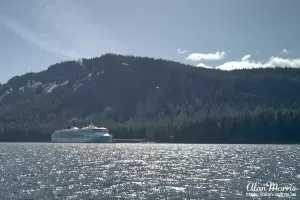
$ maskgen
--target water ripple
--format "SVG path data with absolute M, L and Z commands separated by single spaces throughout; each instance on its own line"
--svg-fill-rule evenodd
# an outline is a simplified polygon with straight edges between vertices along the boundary
M 295 188 L 300 188 L 300 166 L 299 145 L 199 145 L 177 144 L 46 144 L 24 143 L 1 143 L 0 148 L 0 199 L 65 199 L 69 200 L 82 199 L 232 199 L 254 199 L 246 196 L 246 187 L 249 182 L 255 182 L 264 183 L 269 181 L 294 184 Z

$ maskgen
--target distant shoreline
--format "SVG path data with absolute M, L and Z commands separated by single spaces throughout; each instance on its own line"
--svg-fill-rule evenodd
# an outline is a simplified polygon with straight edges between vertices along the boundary
M 218 145 L 229 144 L 239 144 L 256 145 L 300 145 L 300 143 L 293 143 L 281 142 L 263 143 L 189 143 L 171 142 L 153 142 L 149 141 L 141 142 L 131 141 L 133 142 L 127 141 L 118 142 L 102 143 L 53 143 L 54 144 L 121 144 L 119 143 L 126 144 L 214 144 Z M 53 142 L 49 141 L 0 141 L 0 143 L 51 143 Z

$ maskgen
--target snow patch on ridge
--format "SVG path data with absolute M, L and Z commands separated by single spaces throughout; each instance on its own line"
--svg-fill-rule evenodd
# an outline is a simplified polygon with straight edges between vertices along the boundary
M 96 76 L 97 74 L 98 76 L 102 74 L 104 74 L 104 70 L 100 71 L 102 72 L 97 72 Z
M 25 86 L 23 86 L 19 88 L 19 92 L 20 91 L 24 92 Z
M 50 93 L 51 92 L 56 88 L 60 86 L 64 86 L 64 85 L 68 84 L 69 81 L 67 80 L 68 81 L 64 81 L 64 82 L 60 84 L 56 84 L 56 81 L 52 83 L 49 84 L 44 90 L 45 92 Z
M 25 85 L 19 88 L 19 91 L 23 92 L 25 91 L 25 87 L 31 89 L 35 89 L 39 87 L 40 86 L 44 87 L 42 82 L 38 81 L 37 82 L 33 80 L 31 81 L 32 80 L 28 80 L 28 83 Z
M 0 101 L 6 96 L 12 92 L 13 92 L 13 89 L 11 88 L 8 90 L 0 96 Z
M 40 86 L 44 84 L 43 83 L 38 81 L 39 82 L 35 82 L 33 79 L 32 83 L 30 79 L 27 84 L 27 88 L 34 88 L 35 89 Z
M 62 86 L 68 84 L 69 80 L 66 81 L 60 84 L 60 86 Z
M 78 85 L 74 85 L 74 89 L 76 92 L 77 88 L 78 88 L 82 85 L 80 84 Z
M 45 89 L 45 92 L 49 93 L 53 91 L 51 90 L 53 90 L 57 87 L 60 86 L 56 84 L 56 80 L 54 83 L 50 83 Z

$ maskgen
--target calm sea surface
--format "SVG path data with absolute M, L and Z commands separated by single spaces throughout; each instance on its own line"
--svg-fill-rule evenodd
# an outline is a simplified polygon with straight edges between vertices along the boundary
M 59 144 L 37 143 L 0 143 L 0 199 L 7 199 L 11 200 L 18 199 L 61 199 L 66 200 L 85 199 L 227 199 L 231 200 L 238 199 L 253 199 L 250 195 L 259 195 L 254 199 L 300 199 L 300 190 L 285 192 L 286 197 L 265 197 L 259 192 L 247 191 L 247 185 L 250 190 L 254 188 L 254 183 L 259 187 L 265 186 L 269 195 L 279 195 L 278 187 L 286 186 L 295 189 L 300 189 L 300 145 L 207 145 L 199 144 L 195 145 L 185 144 Z M 271 181 L 278 186 L 276 190 L 270 191 L 266 184 Z

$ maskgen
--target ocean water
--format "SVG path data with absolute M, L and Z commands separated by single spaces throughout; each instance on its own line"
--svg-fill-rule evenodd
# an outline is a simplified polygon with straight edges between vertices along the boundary
M 90 199 L 203 199 L 228 199 L 232 200 L 239 199 L 300 199 L 300 145 L 260 145 L 174 144 L 64 144 L 38 143 L 0 143 L 0 199 L 28 199 L 61 199 L 65 200 Z M 265 185 L 269 194 L 248 190 L 255 185 L 259 187 Z M 284 185 L 289 185 L 290 189 L 280 193 L 279 189 Z M 271 191 L 266 187 L 271 183 L 278 185 Z M 274 195 L 268 197 L 263 195 Z

